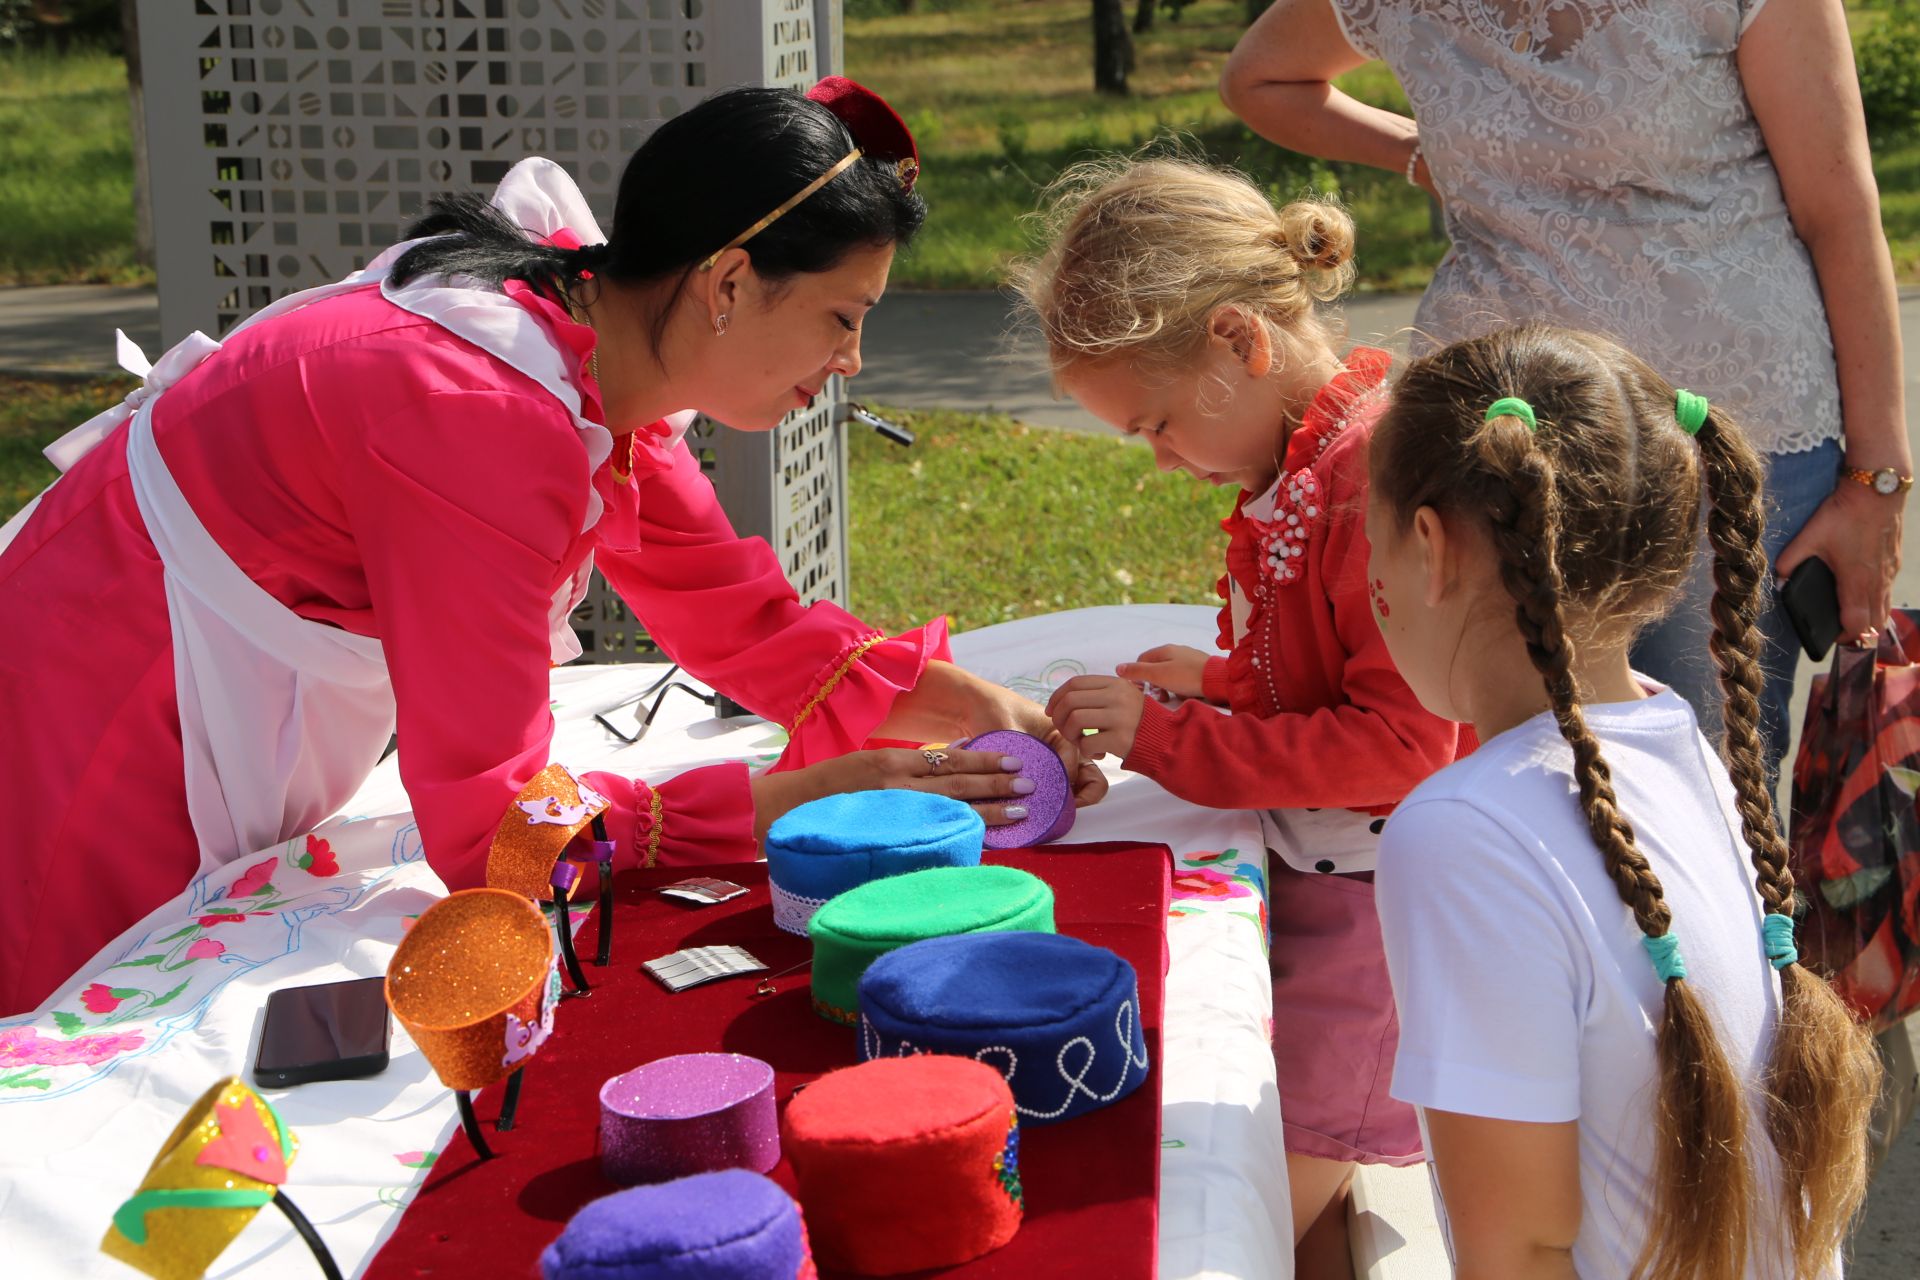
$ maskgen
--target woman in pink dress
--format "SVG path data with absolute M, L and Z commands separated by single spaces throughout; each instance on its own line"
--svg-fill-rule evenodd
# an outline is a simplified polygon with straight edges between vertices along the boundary
M 834 791 L 908 785 L 985 803 L 989 821 L 1018 819 L 1022 782 L 994 754 L 856 750 L 870 738 L 947 739 L 1008 725 L 1047 731 L 1040 708 L 950 665 L 942 621 L 890 639 L 828 603 L 803 608 L 766 543 L 736 537 L 680 435 L 690 405 L 742 430 L 766 430 L 859 364 L 860 323 L 883 292 L 893 255 L 923 221 L 911 136 L 879 98 L 837 77 L 808 94 L 752 89 L 723 92 L 658 128 L 624 171 L 611 236 L 603 237 L 566 174 L 542 159 L 515 166 L 490 205 L 472 196 L 440 200 L 415 236 L 343 282 L 281 300 L 217 343 L 197 335 L 167 354 L 128 401 L 48 449 L 65 474 L 0 535 L 0 762 L 36 815 L 0 843 L 0 1014 L 32 1009 L 103 945 L 210 868 L 307 831 L 351 797 L 395 733 L 427 860 L 451 889 L 483 883 L 488 853 L 508 814 L 551 782 L 548 667 L 577 654 L 565 618 L 597 566 L 676 662 L 792 735 L 780 769 L 753 777 L 739 764 L 696 769 L 657 786 L 607 773 L 584 774 L 623 865 L 749 859 L 765 823 L 795 804 Z

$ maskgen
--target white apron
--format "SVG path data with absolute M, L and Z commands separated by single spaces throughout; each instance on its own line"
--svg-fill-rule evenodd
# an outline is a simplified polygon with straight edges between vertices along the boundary
M 131 416 L 126 445 L 133 495 L 163 566 L 172 638 L 189 810 L 200 850 L 201 872 L 310 830 L 345 803 L 377 763 L 395 726 L 395 704 L 381 642 L 298 616 L 247 577 L 220 548 L 188 504 L 157 448 L 150 422 L 154 403 L 166 389 L 220 349 L 221 344 L 196 331 L 151 366 L 124 334 L 119 335 L 121 364 L 146 380 L 124 402 L 71 431 L 45 451 L 63 473 Z M 567 375 L 567 358 L 528 311 L 502 293 L 431 276 L 394 289 L 386 275 L 411 242 L 387 249 L 366 268 L 342 280 L 282 298 L 244 322 L 234 332 L 354 289 L 378 285 L 389 300 L 474 344 L 540 384 L 568 409 L 595 472 L 613 449 L 609 431 L 581 417 L 582 397 Z M 513 167 L 492 202 L 533 235 L 546 237 L 566 228 L 590 245 L 604 240 L 576 186 L 557 164 L 531 158 Z M 567 618 L 585 594 L 592 557 L 556 592 L 550 612 L 551 661 L 564 662 L 581 654 Z M 0 552 L 25 523 L 38 498 L 0 530 Z M 604 504 L 591 491 L 583 531 L 597 523 Z M 673 419 L 676 441 L 693 415 Z

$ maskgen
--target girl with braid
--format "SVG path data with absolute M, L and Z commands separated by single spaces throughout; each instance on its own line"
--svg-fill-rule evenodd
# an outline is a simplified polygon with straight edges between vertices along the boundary
M 1796 962 L 1793 883 L 1768 789 L 1759 734 L 1762 470 L 1758 455 L 1730 419 L 1611 342 L 1590 335 L 1532 326 L 1460 342 L 1410 365 L 1373 434 L 1368 528 L 1377 619 L 1398 667 L 1426 708 L 1476 727 L 1481 748 L 1420 785 L 1389 820 L 1380 849 L 1376 896 L 1402 1025 L 1391 1092 L 1421 1108 L 1459 1275 L 1675 1280 L 1838 1276 L 1840 1243 L 1865 1191 L 1865 1127 L 1880 1071 L 1867 1037 L 1825 985 Z M 1704 510 L 1715 586 L 1710 647 L 1727 701 L 1725 760 L 1714 754 L 1686 701 L 1629 669 L 1629 644 L 1686 581 Z

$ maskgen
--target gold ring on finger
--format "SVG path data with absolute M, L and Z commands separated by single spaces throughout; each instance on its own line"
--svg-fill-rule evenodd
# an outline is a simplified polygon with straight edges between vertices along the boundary
M 948 757 L 946 752 L 931 748 L 924 748 L 921 753 L 928 763 L 930 776 L 939 773 L 942 765 Z

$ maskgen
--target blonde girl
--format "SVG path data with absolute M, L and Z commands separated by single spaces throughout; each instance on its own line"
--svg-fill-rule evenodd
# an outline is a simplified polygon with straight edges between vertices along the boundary
M 1369 348 L 1341 352 L 1315 304 L 1337 295 L 1350 277 L 1354 227 L 1345 212 L 1325 202 L 1295 202 L 1277 210 L 1244 176 L 1176 159 L 1103 162 L 1070 172 L 1053 195 L 1050 247 L 1018 273 L 1018 286 L 1045 336 L 1060 386 L 1103 420 L 1148 444 L 1159 467 L 1238 489 L 1222 581 L 1219 653 L 1160 645 L 1108 676 L 1080 676 L 1058 689 L 1047 710 L 1061 731 L 1199 805 L 1262 810 L 1270 850 L 1274 1035 L 1299 1275 L 1348 1275 L 1343 1198 L 1356 1163 L 1411 1164 L 1423 1158 L 1414 1112 L 1385 1093 L 1396 1027 L 1373 899 L 1372 872 L 1382 818 L 1415 784 L 1456 756 L 1459 728 L 1424 711 L 1394 669 L 1368 605 L 1364 513 L 1367 431 L 1384 405 L 1389 357 Z M 1144 696 L 1143 683 L 1183 700 L 1177 707 Z
M 1377 898 L 1402 1025 L 1392 1093 L 1422 1108 L 1460 1276 L 1700 1279 L 1835 1277 L 1840 1242 L 1864 1192 L 1866 1123 L 1879 1073 L 1869 1041 L 1828 988 L 1796 962 L 1793 882 L 1770 796 L 1760 737 L 1763 467 L 1736 424 L 1614 343 L 1590 335 L 1539 327 L 1505 330 L 1446 348 L 1408 368 L 1374 434 L 1369 524 L 1381 628 L 1400 669 L 1427 708 L 1476 727 L 1480 749 L 1420 786 L 1389 821 L 1381 851 Z M 1714 585 L 1711 650 L 1726 698 L 1725 760 L 1708 744 L 1687 701 L 1630 670 L 1629 644 L 1687 580 L 1704 501 Z

